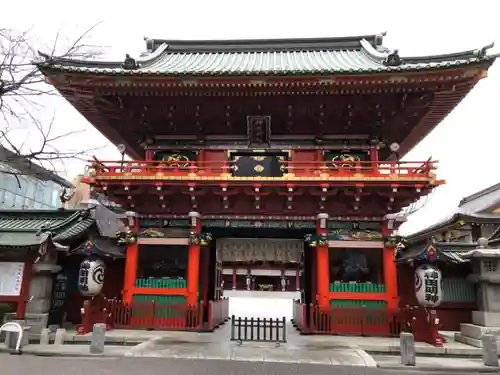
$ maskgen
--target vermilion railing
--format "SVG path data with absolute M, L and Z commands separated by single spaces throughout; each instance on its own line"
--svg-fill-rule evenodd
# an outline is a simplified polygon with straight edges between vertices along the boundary
M 119 300 L 109 301 L 110 325 L 113 328 L 138 329 L 190 330 L 199 331 L 203 330 L 204 326 L 203 321 L 203 303 L 196 305 L 190 305 L 183 303 L 160 305 L 153 302 L 141 302 L 133 301 L 129 305 Z
M 398 335 L 401 330 L 398 311 L 391 311 L 385 308 L 374 309 L 365 307 L 355 308 L 331 307 L 326 310 L 317 305 L 305 305 L 295 300 L 294 305 L 293 316 L 294 322 L 298 329 L 304 333 L 325 334 L 343 334 L 369 336 L 384 336 L 389 337 Z
M 108 324 L 110 328 L 119 329 L 144 329 L 177 330 L 210 331 L 226 322 L 229 317 L 229 299 L 222 299 L 217 301 L 209 301 L 206 311 L 208 315 L 205 317 L 204 313 L 206 305 L 202 302 L 196 305 L 190 305 L 186 303 L 159 304 L 152 301 L 144 302 L 133 301 L 129 305 L 120 300 L 108 300 L 106 310 L 108 314 Z M 88 324 L 84 324 L 86 329 L 82 329 L 80 333 L 86 333 L 91 331 L 93 321 Z
M 87 167 L 86 176 L 93 178 L 104 178 L 112 176 L 120 176 L 124 178 L 136 176 L 145 177 L 149 176 L 153 177 L 159 174 L 166 176 L 187 176 L 195 174 L 197 176 L 212 176 L 231 175 L 236 168 L 236 161 L 189 161 L 184 162 L 172 161 L 123 161 L 103 161 L 98 163 L 94 162 Z M 333 176 L 348 176 L 357 174 L 368 175 L 374 177 L 387 177 L 394 175 L 411 178 L 428 178 L 432 176 L 432 172 L 437 169 L 435 161 L 415 162 L 376 162 L 372 161 L 350 162 L 313 161 L 309 162 L 279 161 L 282 174 L 293 174 L 297 176 L 318 176 L 326 174 Z
M 225 298 L 217 301 L 209 301 L 208 320 L 208 329 L 211 330 L 217 327 L 226 322 L 229 318 L 229 299 Z

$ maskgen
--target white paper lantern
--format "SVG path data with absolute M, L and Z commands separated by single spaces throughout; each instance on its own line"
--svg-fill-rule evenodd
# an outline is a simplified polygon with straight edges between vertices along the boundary
M 422 306 L 429 307 L 436 307 L 441 303 L 443 296 L 443 281 L 441 271 L 436 267 L 432 265 L 422 265 L 417 268 L 415 272 L 415 291 L 417 300 Z
M 104 262 L 98 259 L 93 260 L 85 260 L 80 264 L 79 279 L 78 283 L 79 285 L 79 289 L 82 295 L 87 296 L 93 296 L 97 295 L 102 291 L 104 279 L 105 270 L 105 266 Z

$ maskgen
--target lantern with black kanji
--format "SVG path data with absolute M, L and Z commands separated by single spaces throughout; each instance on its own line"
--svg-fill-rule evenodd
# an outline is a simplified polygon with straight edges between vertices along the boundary
M 104 262 L 98 259 L 91 260 L 87 259 L 81 263 L 80 267 L 78 284 L 79 288 L 81 294 L 85 296 L 96 296 L 102 291 L 104 279 L 105 267 Z
M 443 280 L 441 271 L 436 266 L 430 265 L 420 265 L 415 272 L 415 291 L 418 302 L 425 307 L 436 307 L 441 303 L 443 296 Z

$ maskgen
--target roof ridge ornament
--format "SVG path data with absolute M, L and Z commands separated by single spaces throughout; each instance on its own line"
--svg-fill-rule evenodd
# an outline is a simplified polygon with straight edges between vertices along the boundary
M 122 65 L 122 68 L 126 70 L 133 70 L 137 69 L 141 67 L 140 64 L 138 64 L 134 58 L 133 58 L 128 54 L 127 53 L 124 61 Z
M 395 67 L 399 66 L 403 64 L 403 60 L 402 59 L 399 55 L 399 51 L 396 49 L 397 50 L 393 50 L 386 58 L 383 63 L 384 66 L 391 67 Z
M 494 47 L 494 42 L 491 43 L 481 48 L 474 51 L 474 55 L 479 58 L 483 58 L 486 57 L 487 53 L 488 50 Z
M 378 46 L 383 44 L 383 38 L 387 35 L 387 31 L 383 31 L 375 36 L 375 45 Z

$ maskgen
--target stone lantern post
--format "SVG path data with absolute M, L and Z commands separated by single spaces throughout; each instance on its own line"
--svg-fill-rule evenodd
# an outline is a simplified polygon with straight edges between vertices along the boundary
M 455 340 L 478 347 L 482 347 L 481 338 L 484 334 L 493 334 L 497 335 L 497 341 L 500 334 L 500 249 L 489 248 L 487 239 L 481 237 L 478 241 L 478 247 L 461 255 L 463 259 L 470 259 L 472 266 L 473 272 L 469 277 L 472 282 L 476 283 L 478 310 L 472 312 L 472 324 L 465 323 L 461 324 L 461 332 L 455 335 Z

